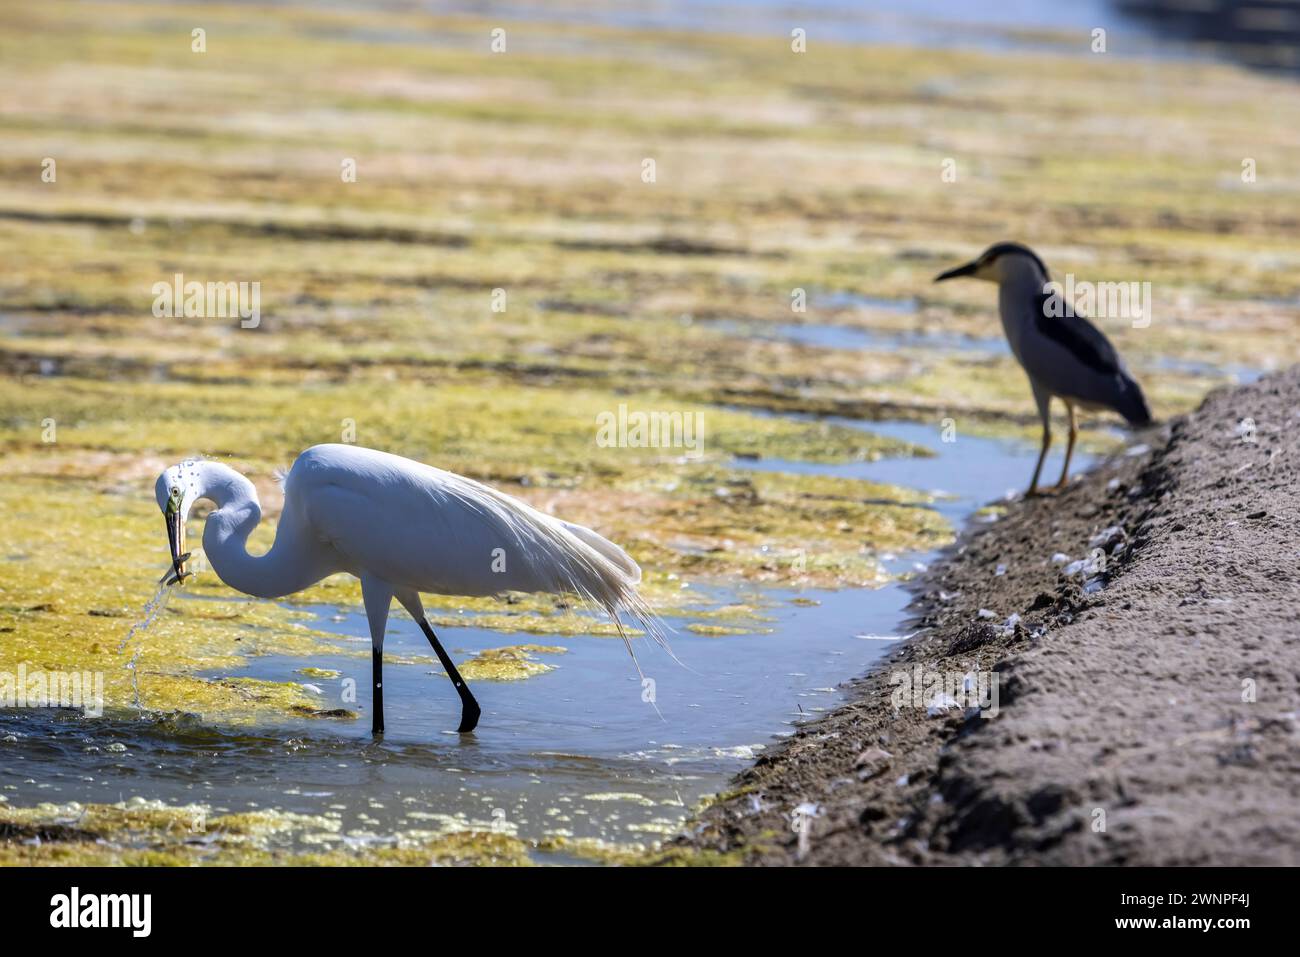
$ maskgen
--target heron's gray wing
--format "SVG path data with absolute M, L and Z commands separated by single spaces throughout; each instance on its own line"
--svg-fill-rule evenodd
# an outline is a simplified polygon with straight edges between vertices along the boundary
M 1055 341 L 1069 351 L 1080 363 L 1097 372 L 1107 374 L 1120 372 L 1122 368 L 1118 354 L 1104 334 L 1086 318 L 1077 314 L 1058 292 L 1040 294 L 1037 298 L 1034 319 L 1038 331 L 1044 336 Z

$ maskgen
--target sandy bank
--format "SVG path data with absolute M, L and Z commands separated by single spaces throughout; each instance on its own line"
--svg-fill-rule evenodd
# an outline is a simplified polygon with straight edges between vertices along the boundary
M 1056 496 L 1013 503 L 1002 519 L 972 527 L 917 586 L 915 634 L 879 670 L 853 683 L 851 703 L 803 728 L 738 778 L 734 790 L 692 822 L 688 843 L 717 850 L 744 849 L 749 862 L 768 864 L 1295 864 L 1300 863 L 1300 474 L 1300 368 L 1246 386 L 1212 393 L 1200 409 L 1136 440 L 1143 443 L 1105 463 Z M 997 717 L 965 707 L 936 708 L 932 692 L 901 701 L 897 673 L 917 674 L 981 673 L 997 677 Z M 807 832 L 801 842 L 794 823 L 802 817 Z

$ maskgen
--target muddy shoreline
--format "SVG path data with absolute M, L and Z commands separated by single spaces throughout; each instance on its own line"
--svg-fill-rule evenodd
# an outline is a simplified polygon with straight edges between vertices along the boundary
M 1300 640 L 1300 504 L 1295 493 L 1300 449 L 1300 370 L 1299 366 L 1249 385 L 1212 392 L 1197 411 L 1158 426 L 1054 496 L 1014 502 L 997 521 L 973 524 L 916 585 L 911 636 L 878 669 L 851 684 L 849 703 L 807 725 L 763 756 L 689 825 L 681 845 L 742 856 L 750 864 L 862 865 L 969 864 L 1300 864 Z M 984 700 L 945 700 L 935 688 L 906 697 L 899 674 L 918 674 L 923 685 L 933 676 L 983 675 Z

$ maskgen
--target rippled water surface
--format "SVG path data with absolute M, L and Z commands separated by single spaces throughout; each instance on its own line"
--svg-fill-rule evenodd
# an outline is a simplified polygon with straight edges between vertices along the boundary
M 394 615 L 386 642 L 386 736 L 375 742 L 369 732 L 369 658 L 354 655 L 369 643 L 361 609 L 317 607 L 318 626 L 339 635 L 340 654 L 311 660 L 270 656 L 252 659 L 244 674 L 278 681 L 299 680 L 317 688 L 324 707 L 335 707 L 349 678 L 357 686 L 357 720 L 292 719 L 248 732 L 229 732 L 180 721 L 158 724 L 144 718 L 87 720 L 69 712 L 7 713 L 0 732 L 16 736 L 6 750 L 6 796 L 17 805 L 46 801 L 113 802 L 140 795 L 174 804 L 207 804 L 216 813 L 270 807 L 337 818 L 345 840 L 362 842 L 442 826 L 495 826 L 529 839 L 557 833 L 623 843 L 652 841 L 674 831 L 700 797 L 725 789 L 729 778 L 798 722 L 832 706 L 842 698 L 836 686 L 873 666 L 903 626 L 908 594 L 899 582 L 874 590 L 716 592 L 719 604 L 738 599 L 758 603 L 768 620 L 763 633 L 705 637 L 677 627 L 671 643 L 681 665 L 656 648 L 641 644 L 641 667 L 655 683 L 659 713 L 642 701 L 640 680 L 621 640 L 588 636 L 537 639 L 466 626 L 442 630 L 441 639 L 458 661 L 483 649 L 533 640 L 566 648 L 564 655 L 537 655 L 555 670 L 522 681 L 473 683 L 484 717 L 474 735 L 456 735 L 460 704 L 447 681 L 427 664 L 401 664 L 403 658 L 428 655 L 428 646 L 412 620 Z M 957 524 L 977 506 L 1025 483 L 1037 450 L 1014 442 L 963 437 L 946 445 L 929 425 L 898 422 L 862 426 L 932 448 L 937 456 L 831 466 L 779 461 L 745 462 L 746 467 L 854 476 L 943 493 L 935 506 Z M 886 562 L 897 573 L 917 569 L 930 556 L 898 555 Z M 338 678 L 302 677 L 306 665 L 339 671 Z

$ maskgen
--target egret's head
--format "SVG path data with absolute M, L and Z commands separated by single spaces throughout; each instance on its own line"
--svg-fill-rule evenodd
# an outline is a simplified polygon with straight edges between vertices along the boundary
M 1040 258 L 1028 247 L 1014 242 L 1003 242 L 991 246 L 973 261 L 941 273 L 933 281 L 938 282 L 961 277 L 967 277 L 999 283 L 1022 276 L 1030 276 L 1046 283 L 1049 277 L 1047 269 Z
M 155 486 L 156 499 L 165 519 L 171 554 L 172 568 L 163 578 L 163 582 L 180 582 L 188 574 L 185 564 L 190 555 L 185 549 L 185 529 L 190 510 L 199 495 L 197 471 L 197 461 L 186 461 L 165 470 L 159 477 Z

